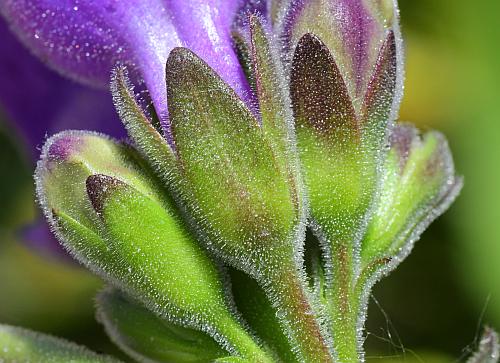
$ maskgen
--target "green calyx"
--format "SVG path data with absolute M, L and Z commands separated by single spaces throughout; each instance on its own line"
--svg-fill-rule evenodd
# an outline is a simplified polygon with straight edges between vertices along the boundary
M 276 84 L 275 69 L 268 51 L 255 46 L 252 56 L 260 103 L 259 120 L 205 62 L 185 48 L 177 48 L 172 51 L 167 62 L 166 75 L 172 138 L 172 145 L 168 145 L 151 125 L 135 101 L 123 69 L 116 70 L 112 85 L 115 102 L 129 133 L 142 153 L 146 155 L 181 205 L 191 216 L 209 248 L 236 264 L 244 258 L 256 265 L 262 261 L 262 255 L 271 250 L 281 254 L 293 255 L 296 249 L 294 245 L 299 225 L 304 213 L 304 205 L 297 158 L 294 152 L 292 123 L 290 109 L 282 106 L 285 95 L 280 84 Z M 255 18 L 253 30 L 254 42 L 261 43 L 265 42 L 265 34 Z
M 365 97 L 372 81 L 373 71 L 378 67 L 380 52 L 380 45 L 392 34 L 399 33 L 399 18 L 397 6 L 393 0 L 360 0 L 353 2 L 342 0 L 333 2 L 329 0 L 319 0 L 301 4 L 284 16 L 279 18 L 278 27 L 285 42 L 287 52 L 286 56 L 291 60 L 294 56 L 294 48 L 289 46 L 299 44 L 304 35 L 313 34 L 321 40 L 329 50 L 338 66 L 338 70 L 345 82 L 346 91 L 352 101 L 354 108 L 358 111 L 362 110 Z

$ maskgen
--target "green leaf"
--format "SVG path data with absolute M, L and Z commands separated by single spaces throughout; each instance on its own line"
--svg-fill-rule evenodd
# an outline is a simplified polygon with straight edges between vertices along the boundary
M 295 50 L 291 71 L 290 92 L 294 107 L 294 114 L 296 118 L 297 128 L 311 127 L 316 134 L 328 138 L 328 142 L 339 143 L 343 141 L 335 135 L 356 138 L 359 131 L 355 111 L 345 83 L 341 73 L 331 53 L 324 43 L 315 35 L 308 33 L 300 39 Z
M 118 363 L 120 361 L 111 357 L 97 354 L 91 351 L 86 348 L 65 340 L 48 335 L 34 332 L 26 329 L 4 325 L 0 325 L 0 362 L 29 362 L 52 363 L 65 363 L 69 362 L 76 363 Z
M 160 318 L 147 309 L 139 302 L 127 297 L 116 289 L 106 288 L 97 297 L 97 318 L 104 325 L 106 332 L 115 344 L 130 356 L 138 361 L 153 360 L 159 362 L 195 363 L 208 362 L 229 354 L 223 349 L 209 336 L 199 331 L 187 328 L 164 319 Z
M 240 29 L 236 29 L 231 32 L 231 36 L 234 44 L 234 47 L 243 71 L 251 89 L 255 90 L 256 83 L 251 56 L 251 46 L 247 40 L 247 34 L 244 34 Z

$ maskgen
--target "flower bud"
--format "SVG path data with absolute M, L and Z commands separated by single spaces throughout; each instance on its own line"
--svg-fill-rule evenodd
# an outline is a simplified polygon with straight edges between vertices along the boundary
M 397 47 L 401 48 L 399 37 L 398 12 L 396 1 L 390 0 L 295 0 L 290 2 L 280 21 L 281 32 L 287 48 L 292 51 L 303 35 L 308 33 L 313 34 L 321 40 L 331 52 L 342 76 L 345 81 L 348 94 L 353 101 L 355 108 L 359 109 L 367 91 L 369 83 L 373 76 L 374 70 L 383 44 L 392 33 L 396 39 Z
M 133 149 L 96 135 L 82 132 L 69 132 L 57 135 L 48 140 L 37 168 L 37 192 L 50 224 L 66 248 L 80 260 L 113 284 L 140 301 L 158 316 L 210 333 L 221 344 L 232 352 L 248 356 L 262 356 L 260 349 L 240 325 L 228 306 L 225 289 L 218 267 L 200 247 L 185 228 L 170 200 L 149 169 Z
M 64 245 L 80 262 L 96 267 L 107 262 L 107 247 L 99 236 L 99 221 L 93 210 L 87 195 L 85 183 L 87 177 L 96 172 L 105 172 L 110 175 L 119 177 L 144 191 L 148 189 L 144 176 L 140 177 L 142 168 L 140 160 L 133 150 L 126 146 L 118 144 L 99 134 L 85 132 L 69 131 L 55 135 L 46 141 L 35 175 L 37 187 L 37 194 L 43 209 L 56 234 L 59 238 L 66 242 Z M 75 231 L 60 229 L 56 220 L 57 216 L 64 217 L 61 223 L 78 226 L 78 231 L 86 236 L 87 243 L 80 243 L 71 236 Z
M 429 224 L 446 210 L 457 196 L 462 186 L 462 179 L 456 176 L 450 151 L 443 135 L 433 130 L 421 136 L 416 128 L 409 125 L 399 124 L 392 130 L 390 138 L 390 148 L 386 159 L 382 167 L 380 189 L 375 200 L 369 222 L 361 242 L 359 264 L 355 287 L 355 295 L 358 299 L 355 305 L 360 315 L 357 325 L 363 325 L 371 289 L 376 282 L 395 268 L 409 253 L 414 243 Z
M 402 49 L 397 20 L 396 4 L 373 0 L 298 0 L 291 2 L 280 23 L 285 46 L 293 53 L 290 70 L 290 92 L 295 120 L 298 145 L 310 206 L 311 225 L 326 253 L 325 270 L 326 277 L 325 295 L 328 302 L 334 346 L 340 361 L 350 362 L 361 351 L 355 342 L 361 341 L 360 330 L 354 328 L 358 323 L 356 282 L 361 240 L 370 217 L 379 184 L 381 164 L 385 157 L 385 148 L 389 130 L 396 117 L 402 90 Z
M 296 130 L 311 206 L 311 214 L 318 228 L 332 240 L 356 239 L 356 234 L 361 227 L 375 191 L 376 186 L 379 160 L 383 158 L 383 149 L 397 81 L 397 55 L 394 34 L 389 32 L 381 47 L 377 62 L 372 69 L 373 75 L 366 94 L 364 103 L 361 109 L 357 109 L 349 90 L 348 83 L 330 50 L 324 42 L 315 35 L 308 33 L 299 40 L 292 62 L 290 91 L 296 123 Z
M 398 125 L 393 130 L 390 139 L 390 150 L 385 161 L 381 189 L 375 208 L 362 243 L 362 262 L 366 265 L 376 260 L 393 258 L 400 259 L 408 253 L 413 243 L 430 223 L 444 212 L 457 196 L 462 186 L 462 180 L 455 175 L 452 157 L 447 142 L 442 134 L 432 131 L 420 136 L 418 130 L 409 125 Z
M 395 2 L 367 0 L 293 0 L 282 20 L 282 31 L 287 45 L 294 52 L 290 72 L 290 90 L 297 130 L 297 137 L 306 179 L 315 229 L 331 243 L 336 240 L 344 244 L 349 240 L 356 241 L 359 237 L 376 188 L 379 163 L 384 157 L 383 152 L 388 128 L 395 119 L 402 89 L 402 54 L 397 21 L 397 7 Z

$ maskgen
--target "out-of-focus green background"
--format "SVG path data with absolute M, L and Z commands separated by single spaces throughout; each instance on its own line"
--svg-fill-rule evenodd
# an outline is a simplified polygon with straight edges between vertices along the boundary
M 396 271 L 377 286 L 369 309 L 367 346 L 369 362 L 463 362 L 478 338 L 479 327 L 487 323 L 500 330 L 500 0 L 400 0 L 403 31 L 406 42 L 407 74 L 405 96 L 401 112 L 401 120 L 410 121 L 424 129 L 437 128 L 448 136 L 455 158 L 457 170 L 466 177 L 465 188 L 457 201 L 446 215 L 433 224 L 417 244 L 413 253 Z M 16 231 L 22 225 L 32 220 L 38 211 L 33 203 L 32 162 L 22 150 L 16 135 L 7 135 L 7 127 L 0 122 L 0 321 L 61 335 L 88 345 L 95 349 L 109 351 L 109 344 L 93 316 L 93 296 L 99 285 L 99 281 L 82 269 L 33 252 L 22 245 Z

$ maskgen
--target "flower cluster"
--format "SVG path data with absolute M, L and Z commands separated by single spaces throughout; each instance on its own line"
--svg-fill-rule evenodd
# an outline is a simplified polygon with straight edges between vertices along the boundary
M 36 172 L 37 195 L 49 224 L 61 243 L 76 259 L 101 276 L 109 285 L 97 298 L 98 317 L 113 341 L 135 360 L 161 362 L 363 362 L 363 331 L 368 297 L 373 284 L 404 260 L 423 230 L 451 204 L 461 188 L 461 179 L 456 176 L 446 139 L 434 130 L 422 135 L 411 125 L 395 124 L 403 87 L 403 56 L 396 1 L 379 0 L 300 0 L 267 2 L 207 1 L 84 1 L 4 0 L 0 10 L 23 41 L 52 67 L 77 80 L 94 84 L 107 84 L 110 71 L 113 102 L 132 142 L 119 142 L 101 134 L 83 131 L 66 131 L 47 139 Z M 17 344 L 25 339 L 32 350 L 10 350 L 13 358 L 50 348 L 55 356 L 81 356 L 92 362 L 103 358 L 48 338 L 43 342 L 26 332 L 4 327 L 0 332 L 0 344 Z M 307 230 L 313 233 L 312 243 L 305 244 Z

